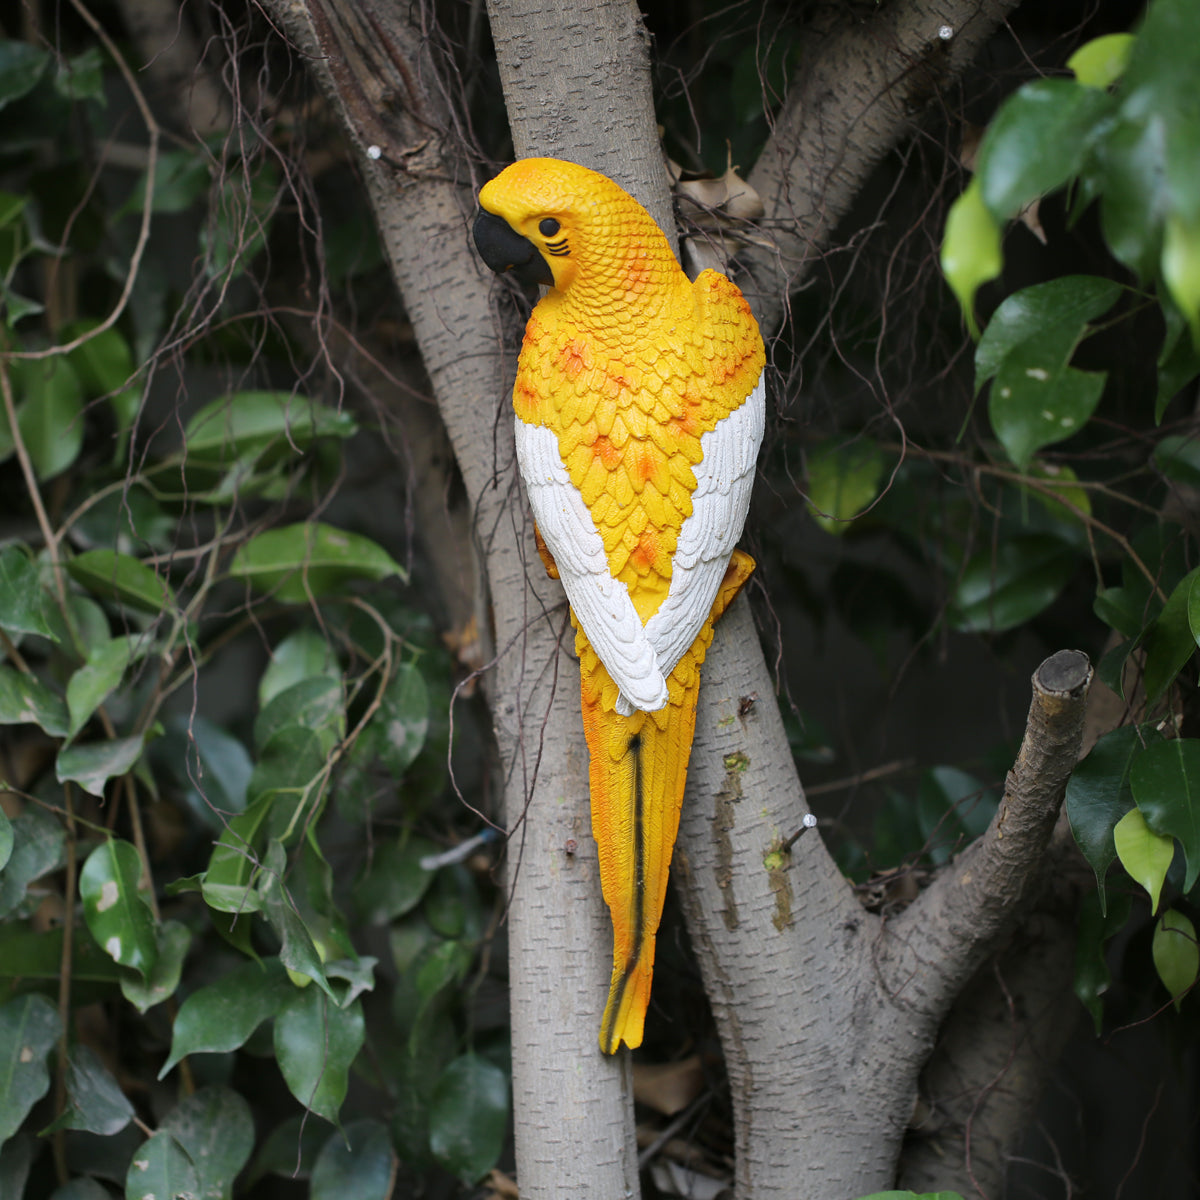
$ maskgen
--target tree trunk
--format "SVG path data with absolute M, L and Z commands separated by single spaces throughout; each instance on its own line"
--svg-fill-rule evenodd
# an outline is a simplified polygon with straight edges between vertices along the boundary
M 425 9 L 378 0 L 270 0 L 273 11 L 351 129 L 386 247 L 464 478 L 491 597 L 496 655 L 487 679 L 505 780 L 517 1161 L 522 1200 L 540 1197 L 632 1197 L 638 1193 L 628 1055 L 604 1058 L 596 1045 L 612 945 L 590 831 L 578 683 L 562 590 L 546 578 L 532 545 L 530 517 L 514 471 L 509 394 L 519 333 L 492 306 L 501 291 L 470 250 L 469 227 L 477 185 L 441 79 L 438 38 Z M 1074 756 L 1088 673 L 1081 655 L 1059 664 L 1069 685 L 1059 687 L 1049 661 L 1038 673 L 1025 755 L 995 824 L 905 912 L 886 919 L 863 911 L 815 832 L 782 849 L 804 814 L 802 793 L 745 600 L 722 620 L 707 660 L 675 869 L 727 1056 L 736 1112 L 738 1197 L 839 1200 L 891 1185 L 922 1069 L 953 1000 L 1036 890 L 1037 869 Z M 634 5 L 624 0 L 563 4 L 494 0 L 489 6 L 516 152 L 558 155 L 599 168 L 630 189 L 673 234 L 670 205 L 651 103 L 646 38 Z M 909 118 L 904 106 L 852 78 L 832 81 L 817 114 L 791 104 L 767 151 L 793 171 L 801 168 L 780 141 L 784 128 L 800 139 L 807 119 L 841 132 L 810 165 L 816 198 L 852 163 L 860 174 Z M 907 43 L 892 44 L 905 16 L 923 21 L 932 8 L 899 1 L 846 34 L 877 43 L 881 59 L 906 61 Z M 942 20 L 965 27 L 1003 8 L 944 0 Z M 885 96 L 884 126 L 861 153 L 848 133 Z M 770 219 L 785 220 L 796 208 L 787 172 L 767 192 Z M 783 311 L 778 255 L 769 299 L 760 312 Z M 828 232 L 834 212 L 805 227 Z

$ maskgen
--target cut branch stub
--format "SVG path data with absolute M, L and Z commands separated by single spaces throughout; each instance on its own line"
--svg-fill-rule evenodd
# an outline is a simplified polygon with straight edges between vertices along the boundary
M 935 1022 L 940 1021 L 954 997 L 1026 905 L 1042 878 L 1042 859 L 1062 804 L 1066 783 L 1080 753 L 1087 694 L 1093 672 L 1086 654 L 1064 649 L 1044 661 L 1032 675 L 1032 700 L 1022 745 L 1006 781 L 1005 792 L 993 821 L 983 836 L 961 853 L 908 910 L 890 922 L 886 973 L 894 981 L 906 980 L 904 999 Z

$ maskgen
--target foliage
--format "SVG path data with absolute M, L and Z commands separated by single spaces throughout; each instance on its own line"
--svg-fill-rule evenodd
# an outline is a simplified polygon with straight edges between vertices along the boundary
M 1019 88 L 997 111 L 980 146 L 976 174 L 948 219 L 941 263 L 973 328 L 976 289 L 1001 271 L 1000 238 L 1004 224 L 1046 193 L 1068 188 L 1073 220 L 1082 221 L 1098 206 L 1100 232 L 1115 262 L 1112 278 L 1068 274 L 1015 291 L 994 309 L 975 350 L 975 394 L 990 384 L 988 419 L 1014 485 L 1035 490 L 1062 532 L 1087 530 L 1087 542 L 1058 534 L 1057 558 L 1065 563 L 1090 561 L 1097 575 L 1094 614 L 1112 630 L 1111 645 L 1098 667 L 1099 678 L 1129 703 L 1123 723 L 1103 733 L 1070 780 L 1066 807 L 1077 842 L 1096 874 L 1100 917 L 1107 913 L 1106 875 L 1115 858 L 1148 896 L 1152 915 L 1169 898 L 1154 935 L 1153 966 L 1176 1006 L 1199 977 L 1194 927 L 1185 910 L 1195 906 L 1200 868 L 1200 740 L 1187 735 L 1194 717 L 1196 653 L 1200 637 L 1200 597 L 1183 491 L 1194 485 L 1196 428 L 1190 412 L 1172 419 L 1173 399 L 1200 374 L 1200 184 L 1196 174 L 1200 119 L 1192 84 L 1200 64 L 1200 12 L 1185 0 L 1156 0 L 1135 35 L 1108 36 L 1080 48 L 1069 62 L 1074 79 L 1042 79 Z M 1126 464 L 1086 450 L 1101 445 L 1108 373 L 1073 365 L 1082 344 L 1150 312 L 1158 316 L 1157 393 L 1130 415 L 1144 444 L 1140 464 L 1149 486 L 1133 486 Z M 1001 591 L 1007 564 L 1023 562 L 1024 621 L 1049 604 L 1071 575 L 1046 576 L 1029 544 L 1015 538 L 994 545 L 988 600 L 994 630 L 1014 623 L 1014 596 Z M 1080 992 L 1100 1027 L 1102 1005 L 1089 973 L 1113 926 L 1095 919 L 1082 925 Z M 1067 458 L 1071 445 L 1088 472 L 1077 475 Z
M 445 793 L 450 666 L 398 561 L 336 502 L 356 446 L 379 432 L 349 407 L 330 374 L 276 388 L 298 353 L 279 328 L 249 323 L 245 274 L 287 230 L 279 208 L 286 186 L 273 162 L 242 146 L 142 147 L 143 172 L 103 166 L 119 63 L 80 30 L 81 54 L 59 58 L 29 42 L 0 41 L 1 282 L 0 481 L 13 521 L 0 548 L 0 721 L 6 728 L 0 821 L 0 1192 L 12 1195 L 109 1196 L 104 1180 L 133 1197 L 240 1194 L 266 1173 L 307 1176 L 312 1197 L 390 1195 L 398 1172 L 479 1179 L 499 1156 L 509 1111 L 506 1067 L 471 1011 L 492 894 L 487 878 L 440 854 L 460 809 Z M 191 256 L 223 290 L 167 309 L 167 271 Z M 156 386 L 167 336 L 186 403 L 176 408 Z M 45 147 L 26 138 L 26 122 L 53 127 L 54 173 L 38 170 Z

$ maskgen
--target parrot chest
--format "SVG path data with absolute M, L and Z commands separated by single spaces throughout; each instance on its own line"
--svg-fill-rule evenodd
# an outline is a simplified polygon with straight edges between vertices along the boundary
M 692 469 L 702 459 L 701 437 L 722 415 L 703 388 L 702 355 L 686 347 L 640 356 L 632 346 L 615 353 L 583 335 L 550 338 L 535 331 L 535 341 L 526 338 L 513 397 L 518 419 L 553 430 L 564 466 L 588 509 L 601 536 L 612 576 L 625 583 L 643 624 L 657 610 L 669 588 L 672 558 L 683 522 L 691 515 L 696 479 Z

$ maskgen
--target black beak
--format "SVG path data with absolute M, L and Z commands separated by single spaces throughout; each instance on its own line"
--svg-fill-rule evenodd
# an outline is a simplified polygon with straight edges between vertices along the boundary
M 554 279 L 548 263 L 532 242 L 515 232 L 504 219 L 486 211 L 481 211 L 475 221 L 473 235 L 478 251 L 488 267 L 499 274 L 509 271 L 523 284 L 543 284 L 553 287 Z

